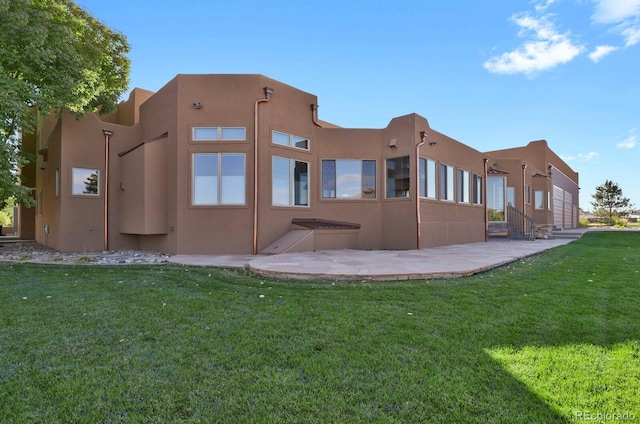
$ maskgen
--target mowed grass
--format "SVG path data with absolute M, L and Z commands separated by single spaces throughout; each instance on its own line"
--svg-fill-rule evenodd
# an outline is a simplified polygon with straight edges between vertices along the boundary
M 547 423 L 585 420 L 611 422 L 613 418 L 640 420 L 640 232 L 593 232 L 572 243 L 484 274 L 462 279 L 397 282 L 297 282 L 263 279 L 238 270 L 169 266 L 68 266 L 1 263 L 0 269 L 0 423 L 204 422 L 209 423 L 432 423 Z

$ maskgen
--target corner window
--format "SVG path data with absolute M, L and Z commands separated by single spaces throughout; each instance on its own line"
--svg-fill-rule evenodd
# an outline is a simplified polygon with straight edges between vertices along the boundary
M 272 206 L 309 206 L 309 184 L 308 163 L 290 159 L 273 156 L 272 161 Z
M 242 127 L 219 127 L 194 127 L 192 137 L 193 141 L 242 141 L 246 140 L 246 128 Z
M 196 206 L 231 205 L 244 205 L 246 201 L 245 196 L 245 154 L 207 153 L 205 154 L 193 154 L 192 204 Z
M 470 172 L 462 170 L 458 170 L 457 186 L 458 196 L 458 202 L 463 203 L 470 203 Z
M 545 208 L 545 204 L 544 200 L 545 194 L 544 196 L 544 191 L 535 191 L 535 199 L 534 208 L 538 210 L 541 210 Z
M 440 200 L 454 201 L 454 178 L 454 168 L 444 164 L 440 164 Z
M 310 141 L 306 138 L 277 131 L 273 130 L 272 133 L 272 143 L 292 147 L 305 150 L 309 150 Z
M 351 199 L 376 199 L 376 162 L 373 160 L 322 160 L 322 198 Z
M 72 195 L 91 196 L 99 196 L 99 170 L 95 169 L 79 168 L 72 168 Z
M 398 158 L 386 160 L 386 198 L 392 198 L 409 197 L 410 189 L 409 156 L 406 156 Z
M 484 191 L 483 182 L 483 177 L 478 175 L 473 174 L 473 204 L 479 205 L 483 204 L 483 200 L 484 196 L 483 195 Z
M 436 181 L 437 175 L 437 165 L 435 161 L 428 159 L 420 158 L 419 180 L 420 192 L 420 197 L 424 197 L 436 199 L 437 195 L 437 185 Z

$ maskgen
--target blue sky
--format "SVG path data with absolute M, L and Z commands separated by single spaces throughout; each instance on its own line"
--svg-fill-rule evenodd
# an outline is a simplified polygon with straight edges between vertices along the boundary
M 546 139 L 552 149 L 580 174 L 580 207 L 589 210 L 595 188 L 607 179 L 618 183 L 627 197 L 640 208 L 640 180 L 635 172 L 640 166 L 640 0 L 444 0 L 331 0 L 311 2 L 276 0 L 251 1 L 185 0 L 179 3 L 165 0 L 80 0 L 76 2 L 113 28 L 125 34 L 132 46 L 131 86 L 156 91 L 178 74 L 201 73 L 259 73 L 318 96 L 319 118 L 347 128 L 384 128 L 393 117 L 415 112 L 427 118 L 433 128 L 481 151 L 526 145 L 531 140 Z

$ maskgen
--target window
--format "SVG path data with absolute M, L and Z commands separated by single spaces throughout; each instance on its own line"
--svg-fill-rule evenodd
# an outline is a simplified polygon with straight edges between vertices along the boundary
M 531 204 L 531 186 L 525 184 L 525 203 L 527 204 Z
M 440 199 L 443 200 L 454 201 L 454 168 L 444 164 L 440 164 Z
M 276 144 L 293 147 L 306 150 L 309 150 L 309 140 L 306 138 L 288 134 L 273 130 L 272 133 L 272 143 Z
M 390 198 L 409 197 L 410 184 L 409 161 L 409 156 L 392 159 L 386 159 L 386 197 Z
M 419 169 L 420 177 L 419 183 L 420 185 L 420 196 L 430 198 L 437 198 L 437 188 L 436 181 L 437 169 L 436 162 L 432 160 L 428 159 L 420 158 L 420 171 Z
M 322 160 L 322 198 L 353 199 L 376 199 L 376 162 L 373 160 Z
M 484 190 L 483 183 L 483 177 L 478 175 L 473 174 L 473 204 L 479 205 L 483 204 L 483 194 Z
M 60 183 L 60 172 L 59 168 L 56 168 L 55 173 L 55 194 L 56 198 L 60 197 L 61 184 Z
M 458 202 L 465 203 L 470 203 L 470 186 L 469 188 L 470 180 L 470 175 L 468 171 L 458 170 L 457 188 L 458 194 Z
M 72 168 L 72 195 L 95 196 L 99 196 L 99 170 L 82 168 Z
M 231 140 L 236 141 L 242 141 L 246 140 L 246 128 L 242 127 L 193 127 L 193 141 L 227 141 Z
M 515 207 L 516 205 L 516 200 L 515 187 L 507 187 L 507 202 L 508 206 Z
M 535 194 L 535 201 L 534 208 L 537 209 L 544 209 L 545 207 L 544 195 L 544 191 L 535 191 L 534 196 Z
M 227 205 L 245 205 L 245 155 L 232 153 L 204 153 L 193 155 L 193 165 L 192 204 L 198 206 Z
M 505 179 L 502 177 L 487 177 L 487 199 L 488 221 L 500 221 L 504 222 L 506 217 L 505 210 Z
M 272 159 L 272 206 L 309 206 L 309 200 L 308 163 L 274 156 Z

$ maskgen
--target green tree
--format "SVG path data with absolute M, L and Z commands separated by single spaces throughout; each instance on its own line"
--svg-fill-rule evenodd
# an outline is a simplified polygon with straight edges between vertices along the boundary
M 130 49 L 125 36 L 111 29 L 70 0 L 0 0 L 0 207 L 4 206 L 9 198 L 13 196 L 17 203 L 34 204 L 30 188 L 18 185 L 20 178 L 16 171 L 31 159 L 22 152 L 19 134 L 34 132 L 39 116 L 59 112 L 66 108 L 79 115 L 87 111 L 106 113 L 114 111 L 121 94 L 128 88 L 130 63 L 126 55 Z
M 629 214 L 634 206 L 630 201 L 630 199 L 623 196 L 622 189 L 615 183 L 607 179 L 604 184 L 596 187 L 596 192 L 592 196 L 594 200 L 591 204 L 594 208 L 594 214 L 600 216 L 607 218 L 609 224 L 613 223 L 614 217 L 624 216 Z

